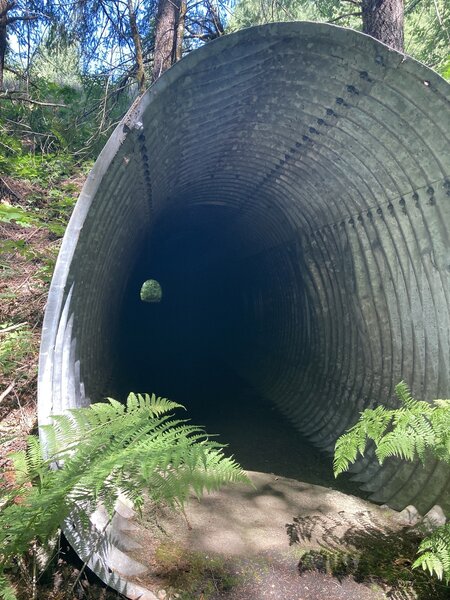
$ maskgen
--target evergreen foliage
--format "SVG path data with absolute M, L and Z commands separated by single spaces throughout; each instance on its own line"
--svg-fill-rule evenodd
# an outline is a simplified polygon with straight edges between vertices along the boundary
M 21 101 L 25 96 L 25 84 L 18 76 L 10 77 L 7 82 L 9 96 L 0 96 L 0 108 L 2 115 L 0 122 L 0 165 L 4 174 L 29 179 L 35 177 L 46 178 L 48 168 L 51 175 L 66 174 L 72 162 L 97 156 L 114 126 L 126 111 L 133 97 L 124 90 L 119 93 L 108 92 L 108 78 L 102 75 L 84 74 L 78 71 L 66 73 L 66 78 L 58 77 L 48 66 L 41 54 L 36 59 L 36 69 L 31 70 L 32 82 L 32 102 Z
M 275 3 L 270 0 L 237 0 L 229 22 L 229 30 L 236 30 L 249 26 L 281 21 L 307 20 L 332 23 L 362 31 L 362 4 L 356 0 L 280 0 Z M 450 3 L 446 0 L 410 0 L 405 2 L 405 52 L 438 72 L 445 78 L 450 79 Z
M 107 403 L 96 403 L 87 408 L 73 409 L 66 414 L 53 417 L 53 424 L 41 427 L 41 441 L 35 436 L 29 436 L 27 450 L 14 455 L 14 484 L 8 486 L 1 499 L 0 526 L 0 597 L 8 598 L 8 587 L 4 571 L 17 555 L 24 555 L 33 539 L 45 544 L 71 512 L 75 503 L 89 513 L 100 501 L 112 515 L 119 492 L 132 501 L 137 509 L 142 506 L 144 491 L 153 502 L 181 508 L 192 492 L 199 497 L 206 491 L 216 490 L 226 483 L 249 480 L 238 464 L 233 459 L 224 456 L 221 445 L 210 440 L 202 429 L 183 420 L 173 418 L 168 412 L 184 407 L 174 402 L 153 396 L 129 394 L 126 406 L 110 398 Z
M 389 456 L 411 461 L 418 459 L 424 464 L 428 455 L 450 464 L 450 399 L 442 400 L 435 400 L 431 403 L 415 400 L 404 382 L 400 382 L 395 389 L 402 406 L 396 409 L 391 409 L 381 406 L 363 411 L 358 422 L 336 441 L 333 467 L 335 476 L 347 470 L 357 459 L 359 455 L 363 456 L 368 444 L 372 441 L 375 446 L 375 454 L 381 465 Z M 448 523 L 437 529 L 422 541 L 419 547 L 419 556 L 413 566 L 422 568 L 436 574 L 441 579 L 450 580 L 450 524 Z

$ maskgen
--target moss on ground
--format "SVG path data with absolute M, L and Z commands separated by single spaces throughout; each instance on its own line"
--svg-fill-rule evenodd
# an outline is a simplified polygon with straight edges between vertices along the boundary
M 238 579 L 232 572 L 226 558 L 209 555 L 199 552 L 187 552 L 183 547 L 172 543 L 166 542 L 160 544 L 156 551 L 155 556 L 158 576 L 164 581 L 171 594 L 182 600 L 191 600 L 195 598 L 201 598 L 207 600 L 215 593 L 228 591 L 238 583 Z

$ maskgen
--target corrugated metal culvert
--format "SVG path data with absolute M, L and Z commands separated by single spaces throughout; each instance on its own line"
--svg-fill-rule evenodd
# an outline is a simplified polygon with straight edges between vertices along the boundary
M 210 345 L 319 447 L 330 452 L 337 437 L 355 422 L 361 409 L 392 397 L 394 384 L 405 378 L 417 398 L 450 397 L 450 153 L 449 146 L 450 104 L 448 83 L 422 65 L 361 34 L 333 26 L 309 23 L 284 23 L 247 29 L 213 42 L 190 54 L 163 76 L 131 110 L 112 135 L 87 180 L 66 233 L 50 291 L 44 326 L 39 377 L 39 423 L 69 407 L 83 406 L 119 389 L 124 356 L 139 365 L 145 343 L 135 325 L 153 310 L 171 310 L 176 326 L 198 315 L 209 315 L 191 326 L 190 343 Z M 424 512 L 437 502 L 449 511 L 449 470 L 436 462 L 427 469 L 393 462 L 381 469 L 371 454 L 356 467 L 357 476 L 376 500 L 400 509 L 411 502 Z M 152 305 L 140 303 L 139 290 L 148 279 L 156 279 L 163 291 L 161 303 Z M 100 576 L 121 588 L 120 578 L 108 572 L 107 543 L 93 558 Z M 155 352 L 169 332 L 141 326 Z M 190 264 L 182 278 L 174 264 Z

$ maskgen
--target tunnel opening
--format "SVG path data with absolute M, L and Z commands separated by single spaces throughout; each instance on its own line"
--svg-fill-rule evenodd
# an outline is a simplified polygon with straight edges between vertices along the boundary
M 178 62 L 130 110 L 108 141 L 86 182 L 64 238 L 49 293 L 43 329 L 39 371 L 39 424 L 49 424 L 53 415 L 112 396 L 123 397 L 130 391 L 154 392 L 177 400 L 188 407 L 186 415 L 232 444 L 233 428 L 226 431 L 225 420 L 244 427 L 238 441 L 246 441 L 250 456 L 259 459 L 281 441 L 303 434 L 329 458 L 337 438 L 357 420 L 359 412 L 382 402 L 392 407 L 394 386 L 404 378 L 418 399 L 448 398 L 450 386 L 449 238 L 450 202 L 448 83 L 423 66 L 362 34 L 319 23 L 280 23 L 244 30 L 212 42 Z M 448 465 L 433 459 L 427 466 L 390 460 L 382 466 L 371 451 L 354 465 L 354 478 L 371 494 L 370 499 L 400 510 L 412 503 L 422 515 L 437 503 L 450 512 Z M 93 560 L 81 541 L 71 537 L 82 556 L 108 583 L 112 578 L 109 541 Z M 278 455 L 302 466 L 316 464 L 302 446 L 284 447 Z M 152 280 L 161 284 L 161 302 L 141 302 L 142 283 Z M 260 439 L 252 438 L 262 407 L 269 409 Z M 246 462 L 243 445 L 229 448 L 246 468 L 267 468 Z M 312 469 L 316 473 L 332 472 L 328 459 Z M 274 427 L 277 416 L 290 426 L 289 432 Z M 281 472 L 274 462 L 266 470 Z M 306 479 L 307 473 L 287 475 Z
M 277 365 L 281 360 L 291 360 L 298 374 L 300 363 L 307 367 L 312 354 L 311 332 L 314 326 L 301 271 L 302 258 L 289 244 L 273 241 L 262 249 L 260 242 L 272 232 L 275 207 L 262 206 L 250 229 L 242 226 L 241 211 L 225 204 L 187 202 L 174 210 L 167 210 L 156 220 L 138 254 L 121 310 L 119 341 L 121 367 L 115 385 L 122 400 L 130 391 L 151 393 L 170 398 L 184 405 L 187 410 L 186 417 L 217 437 L 246 469 L 271 473 L 360 495 L 367 496 L 349 476 L 334 480 L 330 453 L 320 452 L 281 409 L 285 401 L 272 396 L 266 390 L 279 385 Z M 150 277 L 161 285 L 162 302 L 150 305 L 142 301 L 139 288 Z
M 442 115 L 448 115 L 447 84 L 417 64 L 365 37 L 336 28 L 305 23 L 281 24 L 244 31 L 195 52 L 173 68 L 130 111 L 103 150 L 85 186 L 63 242 L 47 306 L 40 363 L 39 388 L 40 422 L 47 423 L 53 414 L 121 392 L 152 390 L 187 404 L 187 394 L 174 388 L 191 379 L 198 390 L 222 364 L 256 392 L 260 402 L 275 407 L 319 449 L 331 455 L 336 439 L 357 420 L 359 412 L 381 402 L 392 406 L 395 385 L 404 378 L 415 397 L 427 400 L 447 396 L 449 387 L 448 234 L 449 211 L 448 134 Z M 424 470 L 419 465 L 390 462 L 381 468 L 372 451 L 354 465 L 354 474 L 375 500 L 400 508 L 412 502 L 425 513 L 437 499 L 447 506 L 448 470 L 437 463 Z M 161 283 L 161 302 L 149 303 L 139 300 L 143 282 L 152 280 Z M 211 388 L 222 389 L 231 376 L 223 373 Z M 210 390 L 204 405 L 213 406 Z

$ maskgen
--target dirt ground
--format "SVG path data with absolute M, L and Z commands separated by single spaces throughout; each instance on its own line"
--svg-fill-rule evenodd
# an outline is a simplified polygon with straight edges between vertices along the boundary
M 148 507 L 137 523 L 139 528 L 129 535 L 141 546 L 130 555 L 147 568 L 147 572 L 133 581 L 157 593 L 157 598 L 189 600 L 256 600 L 274 598 L 281 600 L 380 600 L 384 598 L 433 600 L 450 598 L 449 588 L 432 581 L 426 574 L 410 570 L 420 533 L 405 524 L 404 517 L 386 507 L 382 508 L 359 498 L 326 488 L 264 473 L 249 472 L 254 488 L 239 484 L 208 495 L 199 502 L 195 498 L 187 504 L 184 514 Z
M 48 230 L 43 227 L 30 226 L 24 227 L 12 222 L 0 222 L 0 341 L 3 342 L 0 357 L 0 433 L 3 443 L 0 448 L 0 466 L 4 465 L 9 452 L 24 447 L 24 438 L 36 428 L 36 405 L 37 365 L 42 322 L 52 269 L 59 249 L 60 241 Z M 0 181 L 0 201 L 25 209 L 29 208 L 29 197 L 46 193 L 35 185 L 4 177 Z
M 0 374 L 0 488 L 8 484 L 11 464 L 9 453 L 25 449 L 27 436 L 37 431 L 37 369 L 41 329 L 50 279 L 61 240 L 46 228 L 33 226 L 23 227 L 13 222 L 0 222 Z M 19 600 L 87 600 L 109 600 L 123 598 L 116 592 L 108 589 L 92 574 L 85 572 L 82 564 L 62 537 L 59 550 L 50 567 L 43 573 L 39 573 L 37 582 L 33 582 L 33 560 L 32 552 L 16 563 L 9 576 L 16 587 Z M 0 177 L 0 201 L 27 209 L 31 195 L 42 196 L 42 207 L 45 203 L 45 191 L 30 183 Z M 84 180 L 80 178 L 75 181 L 73 194 L 77 194 Z

